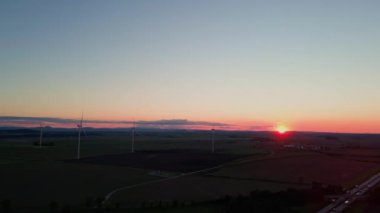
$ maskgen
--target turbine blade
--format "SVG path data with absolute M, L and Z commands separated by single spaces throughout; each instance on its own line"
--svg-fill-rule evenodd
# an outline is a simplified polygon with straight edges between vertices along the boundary
M 83 127 L 83 110 L 82 113 L 80 125 L 81 130 L 85 136 L 86 138 L 87 136 L 85 129 Z
M 88 136 L 84 128 L 82 127 L 81 129 L 82 131 L 85 136 L 85 137 L 89 137 Z

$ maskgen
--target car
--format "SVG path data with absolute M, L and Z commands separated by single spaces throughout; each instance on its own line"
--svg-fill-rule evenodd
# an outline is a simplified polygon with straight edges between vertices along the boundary
M 347 200 L 343 203 L 346 204 L 350 203 L 349 202 L 349 200 Z

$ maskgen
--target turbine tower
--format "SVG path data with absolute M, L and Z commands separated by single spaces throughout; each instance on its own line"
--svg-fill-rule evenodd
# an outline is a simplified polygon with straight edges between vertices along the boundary
M 40 134 L 39 147 L 42 148 L 42 144 L 43 130 L 42 124 L 40 121 Z
M 212 133 L 212 137 L 211 140 L 212 138 L 211 143 L 211 152 L 214 153 L 215 151 L 215 144 L 214 137 L 215 129 L 213 129 L 215 128 L 211 129 Z
M 131 149 L 131 153 L 134 153 L 134 141 L 135 127 L 135 122 L 133 122 L 133 125 L 131 129 L 132 134 Z
M 80 147 L 81 137 L 81 133 L 83 126 L 83 113 L 82 111 L 82 115 L 81 119 L 80 124 L 77 125 L 78 129 L 78 141 L 77 154 L 77 158 L 79 161 L 80 157 Z

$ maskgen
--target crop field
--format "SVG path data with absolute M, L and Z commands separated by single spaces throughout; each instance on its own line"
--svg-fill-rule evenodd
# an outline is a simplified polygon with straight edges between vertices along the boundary
M 26 134 L 22 132 L 18 134 L 0 134 L 0 169 L 1 173 L 0 194 L 0 200 L 12 200 L 14 211 L 21 210 L 48 211 L 50 202 L 55 201 L 61 205 L 84 206 L 87 199 L 103 197 L 115 188 L 132 185 L 162 178 L 151 174 L 152 170 L 166 170 L 178 172 L 192 171 L 221 164 L 235 159 L 247 154 L 266 154 L 265 150 L 255 148 L 249 137 L 244 136 L 216 135 L 216 152 L 212 157 L 210 153 L 210 133 L 187 134 L 169 133 L 156 134 L 148 133 L 140 133 L 136 135 L 136 153 L 130 154 L 130 133 L 95 133 L 89 132 L 87 136 L 83 137 L 81 144 L 81 160 L 76 160 L 77 148 L 77 140 L 75 132 L 63 133 L 48 133 L 44 135 L 44 143 L 53 143 L 55 146 L 45 146 L 41 148 L 33 145 L 38 139 L 38 132 L 30 132 Z
M 379 169 L 379 164 L 366 162 L 361 162 L 352 160 L 333 157 L 316 153 L 315 154 L 294 156 L 275 159 L 265 159 L 241 165 L 224 168 L 211 174 L 214 176 L 226 177 L 240 179 L 267 179 L 281 181 L 310 183 L 314 181 L 320 182 L 326 184 L 341 184 L 346 186 L 354 179 L 369 171 L 374 171 Z
M 310 188 L 312 181 L 349 186 L 364 179 L 379 169 L 378 163 L 361 161 L 367 155 L 375 158 L 377 151 L 361 149 L 357 152 L 347 149 L 331 150 L 338 153 L 360 154 L 359 160 L 304 150 L 283 149 L 282 144 L 293 141 L 300 142 L 302 138 L 311 143 L 318 143 L 320 136 L 309 135 L 298 138 L 294 136 L 282 141 L 276 140 L 269 133 L 218 132 L 215 136 L 215 153 L 211 153 L 210 133 L 206 131 L 192 132 L 140 132 L 136 134 L 135 153 L 130 153 L 131 138 L 130 132 L 103 132 L 89 131 L 81 142 L 81 159 L 76 161 L 77 147 L 77 136 L 75 132 L 49 132 L 44 135 L 44 142 L 53 145 L 40 147 L 33 145 L 38 139 L 38 131 L 30 131 L 26 133 L 0 133 L 0 169 L 1 173 L 0 192 L 0 200 L 11 200 L 14 212 L 49 212 L 49 203 L 56 202 L 61 206 L 69 205 L 75 208 L 88 208 L 87 200 L 103 199 L 109 192 L 122 187 L 137 186 L 116 192 L 109 200 L 113 203 L 119 203 L 123 207 L 138 207 L 145 203 L 170 202 L 176 200 L 180 202 L 205 201 L 216 199 L 229 195 L 247 195 L 253 190 L 281 191 L 290 188 Z M 201 170 L 222 165 L 219 169 L 176 178 L 179 174 Z M 163 180 L 160 182 L 138 185 L 156 180 Z M 165 175 L 157 175 L 157 171 L 163 171 Z
M 171 202 L 175 200 L 188 203 L 195 201 L 204 201 L 222 198 L 227 195 L 233 196 L 249 194 L 252 190 L 261 190 L 278 191 L 290 188 L 303 188 L 310 187 L 305 185 L 282 182 L 276 182 L 253 180 L 241 180 L 215 177 L 204 175 L 193 175 L 195 176 L 184 177 L 173 180 L 126 190 L 118 193 L 113 196 L 111 200 L 113 202 L 119 202 L 131 207 L 138 207 L 147 202 L 151 202 L 155 204 L 162 202 Z
M 48 202 L 55 201 L 61 204 L 80 205 L 84 205 L 86 199 L 101 197 L 114 188 L 124 185 L 134 184 L 151 180 L 156 178 L 148 175 L 146 171 L 127 168 L 122 169 L 109 166 L 70 164 L 57 162 L 53 163 L 31 162 L 27 164 L 0 165 L 2 173 L 2 181 L 0 193 L 0 198 L 13 200 L 14 205 L 30 209 L 38 209 L 42 207 L 48 209 Z
M 335 184 L 350 187 L 363 180 L 368 176 L 373 173 L 380 170 L 379 165 L 374 163 L 361 162 L 338 158 L 316 153 L 305 153 L 289 152 L 295 154 L 292 156 L 283 152 L 278 155 L 267 157 L 238 165 L 228 165 L 216 171 L 212 171 L 205 174 L 181 178 L 175 180 L 123 191 L 114 196 L 113 200 L 128 204 L 134 206 L 138 205 L 145 201 L 156 203 L 162 201 L 178 200 L 188 202 L 193 201 L 217 199 L 227 194 L 232 195 L 247 194 L 254 189 L 276 191 L 284 190 L 290 188 L 310 188 L 312 180 L 325 184 Z M 158 192 L 151 195 L 150 191 Z
M 129 153 L 114 155 L 110 155 L 91 157 L 81 159 L 79 163 L 84 163 L 110 165 L 125 166 L 130 167 L 177 172 L 190 172 L 210 168 L 243 157 L 242 155 L 238 155 L 218 153 L 211 154 L 209 151 L 195 150 L 177 150 L 173 149 L 171 150 L 166 150 L 142 151 L 135 153 Z M 77 160 L 72 160 L 68 162 L 78 162 Z

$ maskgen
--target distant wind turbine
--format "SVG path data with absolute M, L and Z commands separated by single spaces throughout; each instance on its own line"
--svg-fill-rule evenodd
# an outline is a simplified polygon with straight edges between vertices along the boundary
M 40 121 L 40 134 L 39 147 L 41 148 L 42 147 L 42 143 L 43 131 L 42 123 Z
M 135 122 L 133 122 L 133 125 L 131 129 L 132 134 L 131 149 L 131 153 L 134 153 L 134 141 L 135 127 Z
M 84 131 L 82 132 L 86 135 L 83 128 L 83 111 L 82 113 L 81 120 L 79 124 L 77 125 L 78 129 L 78 141 L 77 154 L 77 158 L 79 161 L 80 157 L 80 147 L 81 143 L 80 145 L 81 139 L 81 132 Z
M 211 144 L 211 152 L 214 153 L 215 151 L 215 144 L 214 137 L 215 129 L 213 129 L 215 128 L 211 129 L 212 133 Z

